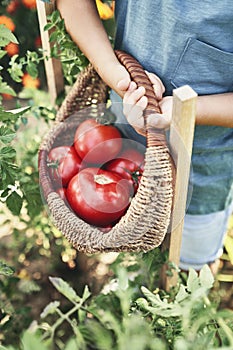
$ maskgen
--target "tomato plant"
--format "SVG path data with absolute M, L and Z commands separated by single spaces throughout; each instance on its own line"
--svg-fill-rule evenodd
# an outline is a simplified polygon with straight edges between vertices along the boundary
M 82 161 L 76 152 L 73 146 L 59 146 L 54 148 L 49 152 L 48 159 L 48 164 L 50 176 L 54 183 L 56 187 L 61 186 L 67 186 L 71 178 L 79 172 L 82 166 Z
M 75 149 L 82 160 L 87 163 L 98 164 L 102 164 L 109 160 L 114 159 L 118 155 L 121 150 L 122 146 L 122 138 L 120 133 L 118 129 L 111 125 L 104 125 L 99 123 L 94 119 L 87 119 L 79 125 L 76 131 L 74 139 L 74 145 Z
M 67 200 L 74 211 L 77 215 L 88 223 L 100 227 L 105 227 L 117 221 L 125 212 L 129 204 L 130 196 L 128 182 L 123 180 L 118 174 L 101 169 L 93 167 L 91 168 L 86 168 L 82 170 L 70 180 L 67 190 Z
M 112 171 L 120 175 L 120 176 L 128 181 L 131 188 L 132 195 L 133 194 L 135 194 L 138 188 L 139 182 L 143 172 L 144 168 L 144 155 L 138 151 L 130 148 L 131 149 L 127 149 L 120 154 L 119 157 L 110 161 L 105 165 L 105 169 L 109 171 Z

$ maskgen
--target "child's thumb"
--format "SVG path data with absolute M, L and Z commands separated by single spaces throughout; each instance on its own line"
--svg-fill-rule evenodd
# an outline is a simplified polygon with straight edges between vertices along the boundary
M 129 76 L 127 77 L 126 77 L 122 79 L 119 80 L 117 84 L 117 88 L 123 92 L 127 91 L 127 90 L 129 86 L 131 81 Z

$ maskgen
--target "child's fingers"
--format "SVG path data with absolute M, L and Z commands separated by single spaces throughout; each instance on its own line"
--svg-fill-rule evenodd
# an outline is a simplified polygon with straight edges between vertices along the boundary
M 122 92 L 127 91 L 128 87 L 129 89 L 130 79 L 126 77 L 126 78 L 120 80 L 117 85 L 117 88 L 122 91 Z
M 147 97 L 143 96 L 135 105 L 131 107 L 130 113 L 128 113 L 127 117 L 126 115 L 128 123 L 132 126 L 137 130 L 143 130 L 144 128 L 144 121 L 143 112 L 146 107 L 148 102 Z
M 122 97 L 123 97 L 124 93 L 128 90 L 131 80 L 130 76 L 128 72 L 125 67 L 120 64 L 116 65 L 113 66 L 115 67 L 112 67 L 108 68 L 111 69 L 109 73 L 109 70 L 108 73 L 111 77 L 112 81 L 111 81 L 113 89 Z
M 165 88 L 162 82 L 158 76 L 152 73 L 145 71 L 149 78 L 153 86 L 155 94 L 158 100 L 161 100 L 165 91 Z
M 137 88 L 137 86 L 135 82 L 131 82 L 129 88 L 125 94 L 124 97 L 123 101 L 124 103 L 133 105 L 137 103 L 137 102 L 145 93 L 145 89 L 146 88 L 142 87 Z
M 170 126 L 170 118 L 168 115 L 164 114 L 149 114 L 147 118 L 147 122 L 149 126 L 158 129 L 163 129 L 165 130 L 169 128 Z
M 126 116 L 127 117 L 131 110 L 133 106 L 135 106 L 140 99 L 144 96 L 145 92 L 145 88 L 142 87 L 138 88 L 135 82 L 131 82 L 129 88 L 125 94 L 124 93 L 123 102 L 123 112 Z
M 172 109 L 173 101 L 172 96 L 167 96 L 163 98 L 159 103 L 161 111 L 161 114 L 156 114 L 158 113 L 148 115 L 147 120 L 148 124 L 152 127 L 160 129 L 167 129 L 170 127 L 172 116 Z

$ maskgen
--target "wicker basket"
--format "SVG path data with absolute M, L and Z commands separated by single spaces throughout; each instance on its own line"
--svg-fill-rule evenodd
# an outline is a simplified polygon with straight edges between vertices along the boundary
M 172 207 L 173 189 L 173 164 L 166 141 L 165 133 L 147 127 L 147 144 L 145 156 L 145 166 L 138 190 L 126 213 L 120 220 L 109 232 L 105 233 L 83 221 L 72 211 L 55 191 L 49 175 L 47 164 L 47 157 L 50 149 L 69 140 L 64 141 L 64 137 L 73 138 L 73 131 L 86 117 L 88 108 L 89 116 L 95 117 L 99 111 L 98 106 L 106 102 L 108 94 L 108 88 L 90 64 L 78 77 L 77 81 L 68 94 L 58 112 L 56 122 L 44 139 L 39 149 L 39 173 L 42 192 L 55 225 L 65 236 L 77 250 L 87 253 L 131 251 L 149 251 L 161 244 L 169 226 Z M 134 58 L 123 52 L 117 51 L 116 54 L 120 62 L 126 67 L 132 78 L 138 86 L 143 85 L 146 89 L 146 95 L 148 99 L 148 105 L 145 115 L 145 126 L 146 124 L 146 115 L 152 111 L 160 112 L 151 84 L 143 69 Z M 64 122 L 69 119 L 69 123 Z

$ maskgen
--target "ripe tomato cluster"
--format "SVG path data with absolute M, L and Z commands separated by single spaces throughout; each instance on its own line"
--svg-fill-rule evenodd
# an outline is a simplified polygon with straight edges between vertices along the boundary
M 105 232 L 115 224 L 127 210 L 131 199 L 135 194 L 144 169 L 144 154 L 131 147 L 125 149 L 123 139 L 119 130 L 115 126 L 109 125 L 103 125 L 99 123 L 94 119 L 87 119 L 78 126 L 75 133 L 73 145 L 69 146 L 65 145 L 59 146 L 52 148 L 48 155 L 48 164 L 50 178 L 57 192 L 61 197 L 81 219 L 92 225 L 103 228 Z

